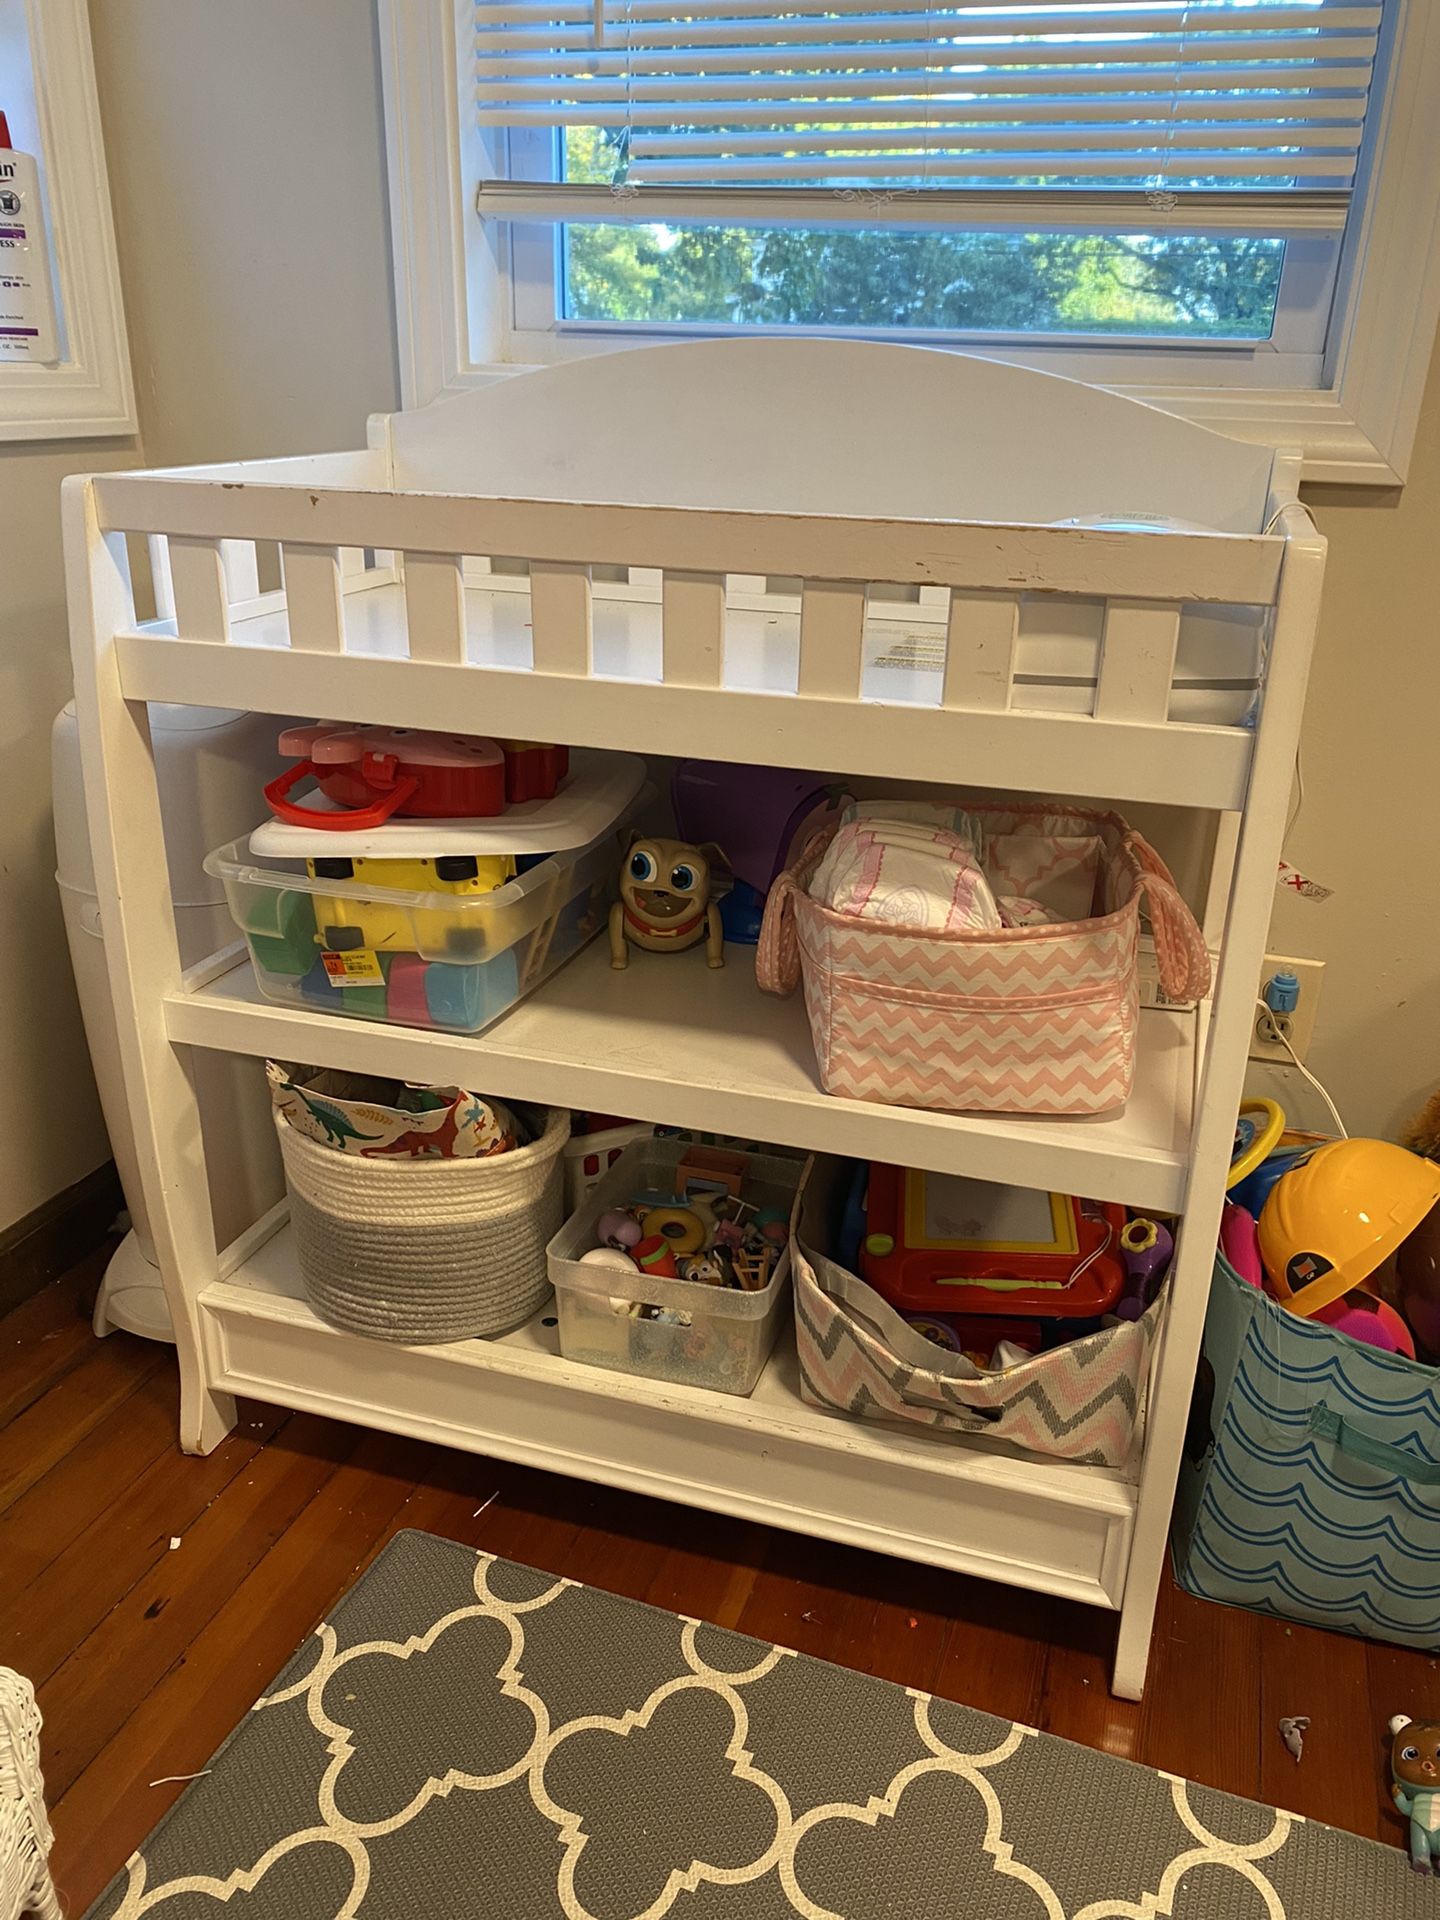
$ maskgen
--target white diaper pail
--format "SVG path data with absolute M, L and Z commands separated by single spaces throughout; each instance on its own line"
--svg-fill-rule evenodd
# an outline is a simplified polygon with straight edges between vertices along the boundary
M 52 777 L 58 884 L 82 1015 L 102 1110 L 133 1226 L 107 1267 L 94 1313 L 97 1334 L 119 1327 L 156 1339 L 173 1337 L 144 1207 L 124 1092 L 86 817 L 77 720 L 72 702 L 56 718 L 52 732 Z M 227 710 L 153 704 L 149 710 L 182 966 L 190 966 L 236 939 L 221 883 L 205 875 L 202 863 L 209 849 L 249 833 L 265 814 L 260 788 L 284 766 L 275 749 L 282 719 Z M 217 1243 L 223 1248 L 284 1194 L 262 1063 L 201 1048 L 194 1053 L 195 1081 L 205 1139 Z

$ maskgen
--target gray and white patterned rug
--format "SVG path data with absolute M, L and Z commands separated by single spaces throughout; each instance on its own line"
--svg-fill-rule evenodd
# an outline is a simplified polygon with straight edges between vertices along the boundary
M 89 1914 L 92 1920 L 562 1920 L 1086 1920 L 1435 1920 L 1440 1897 L 1395 1851 L 939 1700 L 414 1532 L 399 1534 L 294 1659 Z

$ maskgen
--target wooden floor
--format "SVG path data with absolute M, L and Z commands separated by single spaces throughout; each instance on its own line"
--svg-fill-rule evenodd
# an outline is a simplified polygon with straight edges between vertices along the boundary
M 295 1647 L 398 1527 L 417 1528 L 757 1635 L 1396 1844 L 1402 1828 L 1384 1800 L 1382 1727 L 1393 1711 L 1440 1717 L 1440 1672 L 1434 1659 L 1203 1604 L 1164 1587 L 1146 1701 L 1138 1706 L 1113 1700 L 1106 1687 L 1113 1616 L 304 1415 L 250 1405 L 235 1433 L 208 1459 L 185 1458 L 175 1447 L 176 1386 L 172 1351 L 119 1333 L 96 1343 L 86 1316 L 99 1265 L 93 1261 L 0 1320 L 0 1659 L 35 1679 L 45 1718 L 45 1767 L 57 1838 L 54 1867 L 68 1913 L 79 1915 L 182 1789 L 155 1781 L 198 1771 Z M 1302 1765 L 1289 1758 L 1276 1731 L 1280 1715 L 1313 1717 Z

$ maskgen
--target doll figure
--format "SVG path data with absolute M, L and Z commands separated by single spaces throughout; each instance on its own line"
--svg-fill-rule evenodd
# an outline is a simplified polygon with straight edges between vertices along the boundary
M 1416 1872 L 1430 1873 L 1440 1866 L 1440 1722 L 1412 1720 L 1401 1714 L 1390 1721 L 1391 1745 L 1392 1797 L 1398 1810 L 1409 1819 L 1409 1845 L 1411 1865 Z
M 715 846 L 694 847 L 678 841 L 645 837 L 634 840 L 620 872 L 620 899 L 610 911 L 609 932 L 612 968 L 626 968 L 629 944 L 654 952 L 682 951 L 704 943 L 709 968 L 723 968 L 723 934 L 719 909 L 711 897 L 711 868 L 723 859 Z

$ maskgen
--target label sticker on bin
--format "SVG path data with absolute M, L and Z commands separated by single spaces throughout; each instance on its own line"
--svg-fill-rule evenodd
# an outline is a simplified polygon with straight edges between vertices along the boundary
M 322 958 L 325 971 L 331 984 L 337 988 L 367 986 L 385 986 L 385 977 L 374 949 L 355 949 L 342 952 L 324 951 Z

